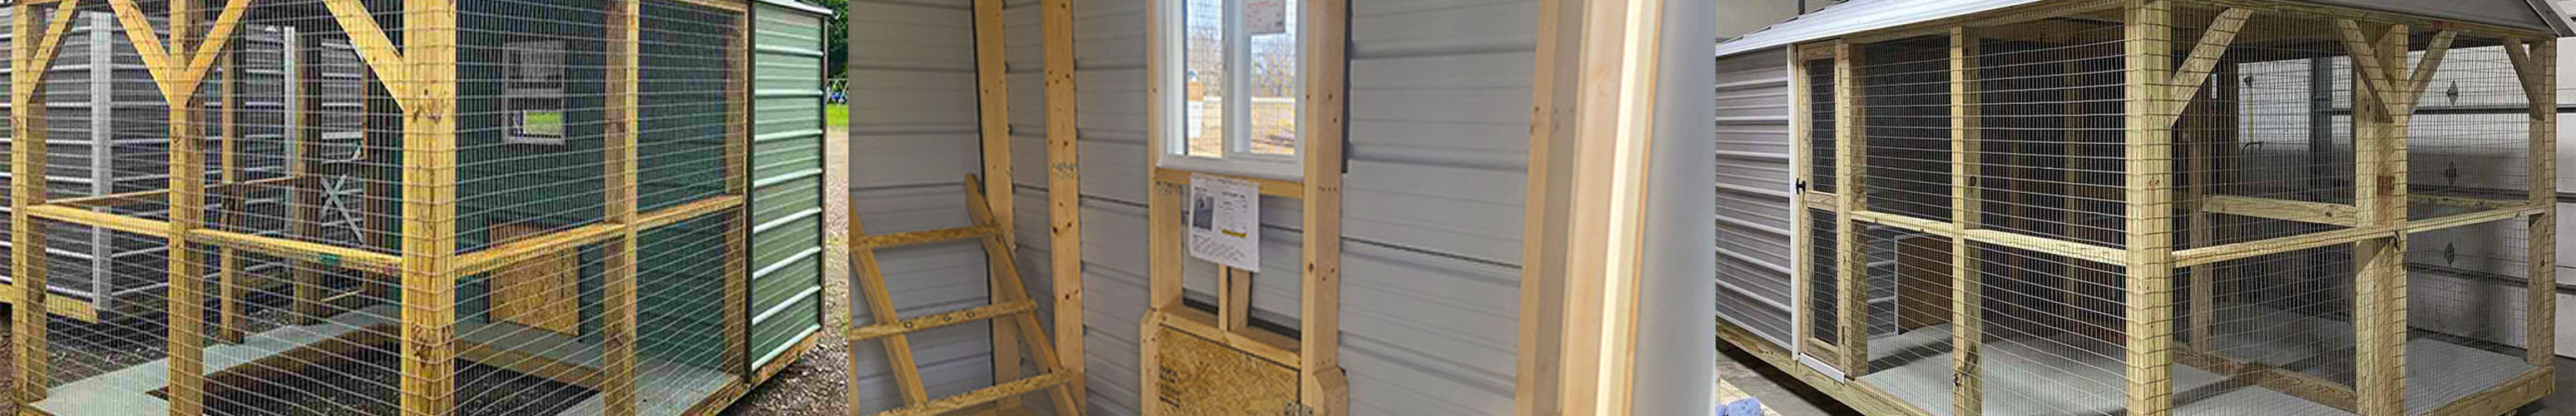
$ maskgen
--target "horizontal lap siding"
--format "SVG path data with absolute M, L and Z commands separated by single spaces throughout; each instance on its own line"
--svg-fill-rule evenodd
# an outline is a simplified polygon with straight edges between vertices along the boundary
M 824 232 L 820 199 L 823 166 L 819 147 L 823 139 L 819 89 L 823 64 L 821 19 L 813 15 L 765 5 L 754 10 L 753 123 L 749 256 L 750 282 L 750 349 L 748 353 L 754 367 L 765 365 L 786 347 L 823 329 L 820 320 L 823 299 L 818 278 Z
M 1789 124 L 1789 104 L 1785 48 L 1718 58 L 1715 88 L 1715 224 L 1717 316 L 1776 343 L 1791 338 L 1791 303 L 1792 231 L 1790 206 L 1794 177 L 1790 169 L 1792 154 Z
M 848 174 L 852 219 L 865 226 L 866 234 L 880 235 L 969 225 L 962 178 L 981 171 L 971 0 L 877 0 L 851 2 L 850 148 Z M 950 243 L 882 249 L 875 252 L 896 310 L 904 318 L 981 306 L 988 302 L 984 251 L 971 241 Z M 988 324 L 977 322 L 913 333 L 910 346 L 932 397 L 954 395 L 992 384 Z M 857 387 L 863 393 L 857 411 L 876 412 L 902 405 L 883 342 L 863 342 L 851 353 L 861 361 Z M 887 320 L 872 314 L 855 286 L 847 303 L 854 325 Z

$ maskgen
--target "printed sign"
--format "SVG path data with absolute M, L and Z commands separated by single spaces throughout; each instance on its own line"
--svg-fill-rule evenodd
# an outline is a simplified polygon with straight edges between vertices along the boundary
M 1259 227 L 1258 188 L 1253 182 L 1235 179 L 1197 175 L 1192 178 L 1189 196 L 1189 210 L 1186 216 L 1189 255 L 1198 258 L 1245 271 L 1259 272 Z

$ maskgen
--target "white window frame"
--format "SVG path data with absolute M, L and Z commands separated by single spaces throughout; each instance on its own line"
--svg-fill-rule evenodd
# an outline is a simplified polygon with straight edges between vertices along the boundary
M 1312 52 L 1313 40 L 1308 33 L 1307 16 L 1299 14 L 1291 26 L 1298 39 L 1297 71 L 1292 96 L 1297 97 L 1295 153 L 1286 155 L 1257 154 L 1249 151 L 1252 104 L 1249 83 L 1251 55 L 1250 39 L 1243 29 L 1243 4 L 1248 0 L 1223 0 L 1227 63 L 1225 131 L 1219 157 L 1187 155 L 1186 50 L 1187 0 L 1154 0 L 1161 2 L 1162 14 L 1154 44 L 1163 53 L 1162 68 L 1152 68 L 1159 77 L 1161 95 L 1152 98 L 1154 110 L 1164 114 L 1162 125 L 1151 127 L 1161 130 L 1164 139 L 1151 143 L 1157 167 L 1277 179 L 1301 179 L 1303 174 L 1303 155 L 1307 152 L 1310 127 L 1304 118 L 1308 113 L 1306 97 L 1307 56 Z M 1291 9 L 1303 8 L 1304 0 L 1284 0 Z

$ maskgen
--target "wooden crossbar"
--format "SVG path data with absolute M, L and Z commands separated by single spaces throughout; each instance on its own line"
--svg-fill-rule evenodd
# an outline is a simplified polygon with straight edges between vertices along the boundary
M 852 248 L 885 248 L 936 243 L 986 237 L 999 233 L 1002 228 L 992 225 L 979 225 L 944 229 L 859 237 L 853 238 Z
M 845 334 L 848 340 L 857 341 L 910 333 L 941 327 L 1000 318 L 1033 311 L 1036 303 L 1024 300 L 995 304 L 962 310 L 852 328 Z
M 923 415 L 937 414 L 1005 400 L 1047 389 L 1057 410 L 1079 416 L 1078 404 L 1052 339 L 1034 315 L 1035 305 L 1021 281 L 1007 228 L 1001 226 L 978 178 L 969 174 L 964 181 L 971 226 L 938 230 L 885 235 L 867 235 L 857 215 L 849 217 L 849 247 L 856 271 L 851 286 L 860 293 L 868 311 L 880 324 L 846 328 L 846 340 L 855 349 L 862 341 L 883 340 L 905 406 L 874 414 L 880 416 Z M 899 316 L 875 255 L 878 248 L 971 238 L 980 240 L 989 261 L 993 305 L 908 319 Z M 1043 375 L 1003 383 L 957 395 L 930 399 L 910 347 L 908 334 L 933 328 L 989 320 L 1000 330 L 1004 326 L 1030 352 L 1025 356 L 1039 364 Z M 861 376 L 855 354 L 849 361 L 851 377 Z M 851 404 L 854 410 L 859 404 L 854 391 Z
M 1067 380 L 1061 373 L 1050 373 L 983 388 L 952 396 L 878 413 L 877 416 L 918 416 L 935 415 L 958 410 L 1044 389 L 1061 387 Z

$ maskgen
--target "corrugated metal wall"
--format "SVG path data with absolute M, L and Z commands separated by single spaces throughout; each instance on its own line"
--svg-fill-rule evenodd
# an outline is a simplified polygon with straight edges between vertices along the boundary
M 1716 74 L 1715 160 L 1717 281 L 1716 285 L 1718 316 L 1784 346 L 1792 335 L 1791 319 L 1793 259 L 1791 205 L 1794 177 L 1791 170 L 1790 101 L 1785 47 L 1718 58 Z
M 962 176 L 980 172 L 971 0 L 867 0 L 850 2 L 852 39 L 849 89 L 851 109 L 849 174 L 852 216 L 872 235 L 967 226 Z M 984 251 L 971 241 L 877 250 L 880 265 L 899 314 L 913 317 L 987 304 Z M 978 322 L 915 333 L 911 338 L 913 351 L 932 396 L 953 395 L 991 384 L 988 325 Z M 864 393 L 859 410 L 873 412 L 902 404 L 889 369 L 883 343 L 868 342 L 851 352 L 863 368 L 857 387 Z M 855 325 L 875 322 L 854 289 L 848 302 Z
M 825 52 L 821 16 L 762 3 L 753 8 L 754 63 L 752 92 L 755 96 L 753 136 L 750 261 L 752 296 L 748 311 L 752 320 L 749 352 L 754 369 L 776 358 L 787 347 L 821 330 L 823 291 L 818 277 L 822 269 L 823 220 L 821 198 L 824 169 L 821 144 L 824 140 L 822 82 Z

